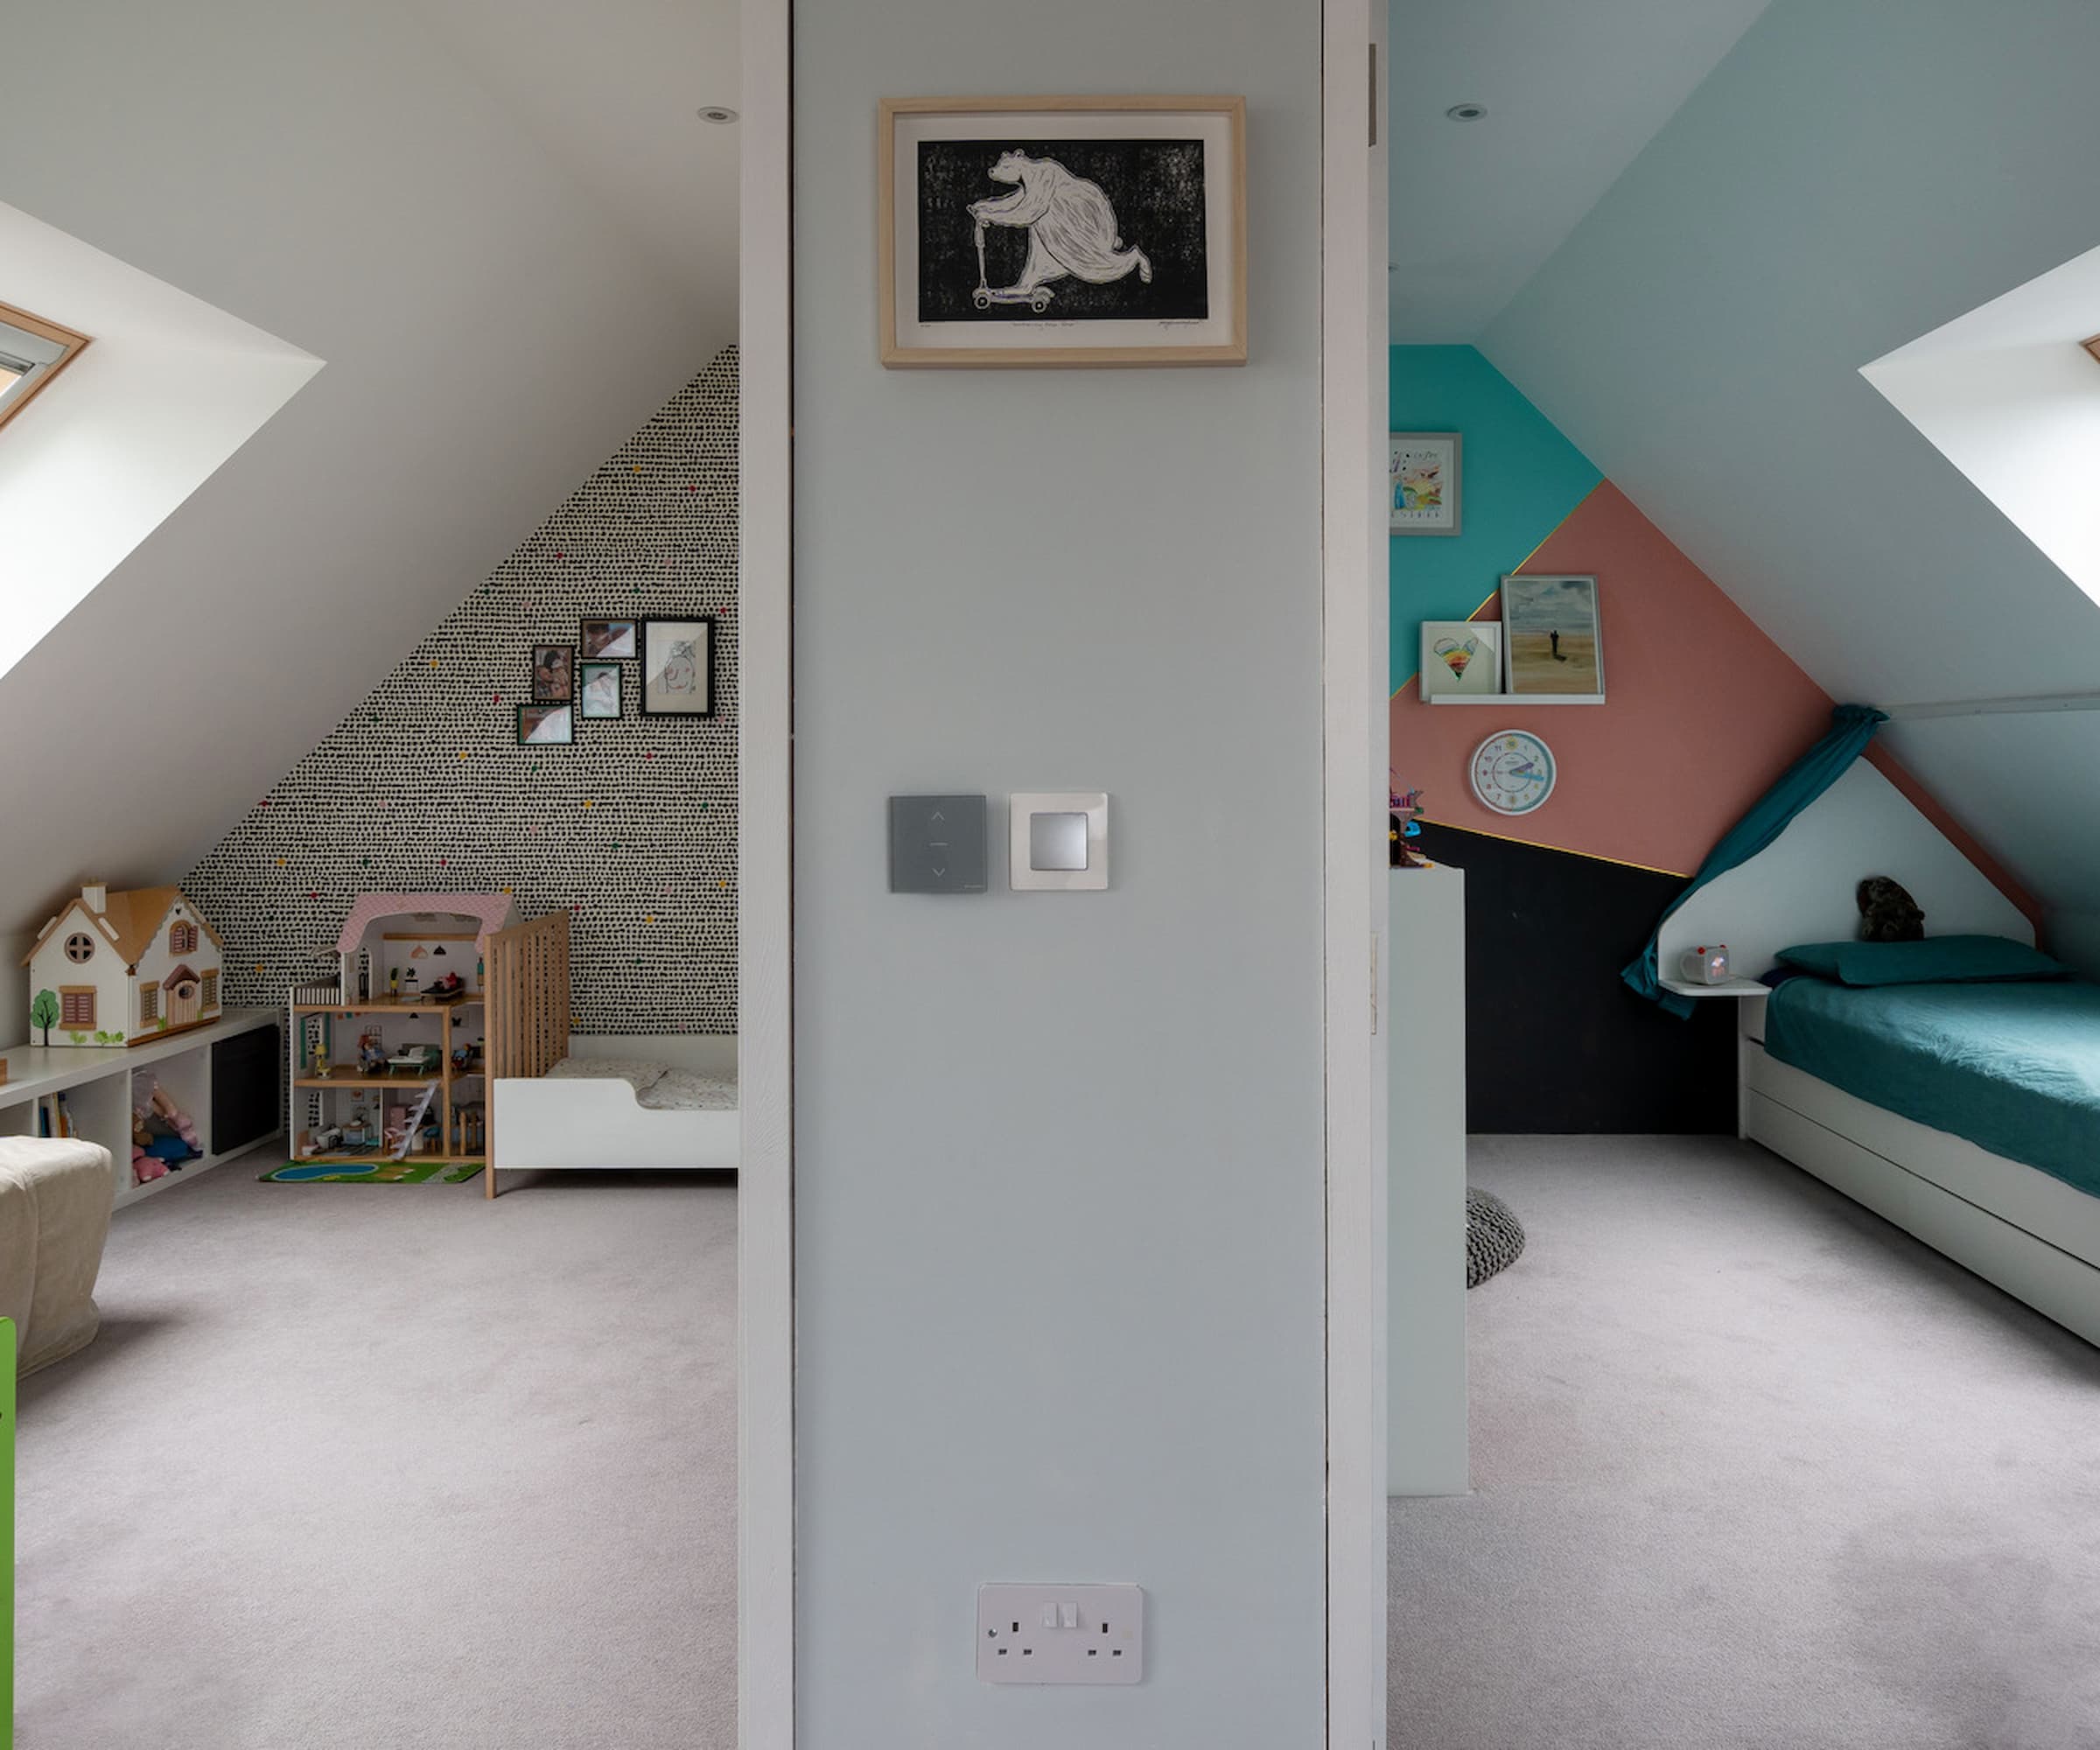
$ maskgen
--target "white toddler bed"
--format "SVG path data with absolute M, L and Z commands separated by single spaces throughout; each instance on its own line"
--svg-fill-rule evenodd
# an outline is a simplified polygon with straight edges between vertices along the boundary
M 735 1169 L 740 1161 L 740 1119 L 737 1095 L 737 1041 L 734 1037 L 570 1037 L 568 1024 L 567 915 L 560 914 L 489 938 L 489 1156 L 484 1194 L 495 1197 L 499 1170 Z

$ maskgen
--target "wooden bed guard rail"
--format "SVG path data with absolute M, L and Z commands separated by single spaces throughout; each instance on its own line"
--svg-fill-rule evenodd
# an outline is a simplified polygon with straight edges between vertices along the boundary
M 488 938 L 485 984 L 487 1059 L 486 1074 L 491 1078 L 537 1078 L 568 1054 L 571 1006 L 570 966 L 570 917 L 565 909 L 494 934 Z

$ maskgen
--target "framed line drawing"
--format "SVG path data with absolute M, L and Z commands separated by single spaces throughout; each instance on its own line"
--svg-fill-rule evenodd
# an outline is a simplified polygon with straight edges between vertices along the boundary
M 884 99 L 878 108 L 878 280 L 879 349 L 884 366 L 1019 367 L 1245 363 L 1247 354 L 1244 98 L 1174 95 Z
M 650 618 L 640 621 L 640 712 L 642 716 L 706 718 L 713 715 L 712 678 L 715 621 L 711 615 L 679 618 Z
M 1389 433 L 1389 528 L 1391 535 L 1429 535 L 1455 536 L 1461 533 L 1461 433 Z

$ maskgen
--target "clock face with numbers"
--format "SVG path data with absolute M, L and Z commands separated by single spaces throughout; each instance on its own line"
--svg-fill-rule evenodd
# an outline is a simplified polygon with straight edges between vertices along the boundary
M 1554 787 L 1558 772 L 1553 755 L 1541 738 L 1527 731 L 1508 730 L 1494 733 L 1480 744 L 1473 757 L 1470 776 L 1475 795 L 1488 808 L 1505 816 L 1522 816 L 1535 810 L 1547 801 Z

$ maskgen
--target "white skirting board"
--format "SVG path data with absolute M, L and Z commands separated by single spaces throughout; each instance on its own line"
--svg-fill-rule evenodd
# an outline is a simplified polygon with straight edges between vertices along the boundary
M 1744 1046 L 1746 1134 L 2090 1342 L 2100 1346 L 2100 1202 L 2049 1175 L 1869 1103 L 1767 1055 L 1760 1044 Z

